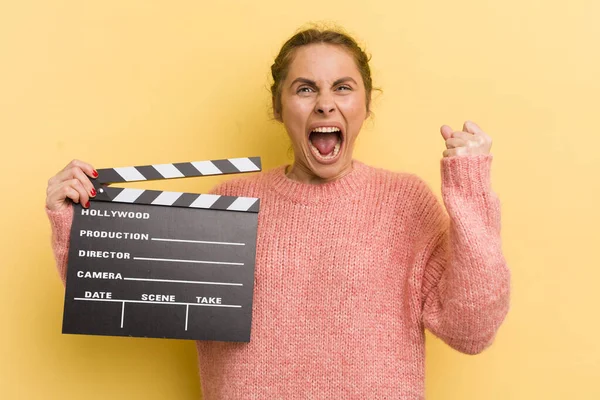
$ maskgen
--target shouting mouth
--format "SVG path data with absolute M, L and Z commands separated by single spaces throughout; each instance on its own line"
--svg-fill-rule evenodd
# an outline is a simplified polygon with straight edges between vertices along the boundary
M 340 155 L 343 142 L 343 132 L 339 127 L 333 126 L 319 126 L 312 129 L 309 134 L 309 147 L 315 159 L 319 162 L 325 164 L 330 164 L 336 162 Z

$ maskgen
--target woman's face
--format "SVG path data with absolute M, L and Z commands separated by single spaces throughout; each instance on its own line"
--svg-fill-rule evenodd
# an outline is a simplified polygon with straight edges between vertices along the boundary
M 352 155 L 355 142 L 364 121 L 368 114 L 366 108 L 365 87 L 360 73 L 352 56 L 343 47 L 326 44 L 312 44 L 296 49 L 287 75 L 281 87 L 281 111 L 275 114 L 278 120 L 282 121 L 291 139 L 295 157 L 294 165 L 288 175 L 295 180 L 315 183 L 337 179 L 352 170 Z

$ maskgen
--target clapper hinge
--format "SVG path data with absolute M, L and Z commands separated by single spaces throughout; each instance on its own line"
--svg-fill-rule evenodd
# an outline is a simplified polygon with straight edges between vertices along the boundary
M 157 205 L 178 207 L 250 212 L 258 213 L 260 202 L 259 198 L 176 192 L 115 187 L 107 186 L 114 183 L 159 180 L 231 174 L 258 172 L 262 170 L 260 157 L 249 157 L 247 158 L 237 158 L 151 165 L 98 169 L 98 178 L 91 180 L 98 195 L 89 200 L 98 201 L 137 204 Z

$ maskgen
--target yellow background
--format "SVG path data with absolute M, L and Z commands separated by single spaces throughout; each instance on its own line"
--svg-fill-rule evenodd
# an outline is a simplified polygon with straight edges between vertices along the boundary
M 373 53 L 372 66 L 375 84 L 384 90 L 374 101 L 375 116 L 366 125 L 357 144 L 355 157 L 375 166 L 414 172 L 425 178 L 439 195 L 439 162 L 444 146 L 438 127 L 446 123 L 459 130 L 466 119 L 474 120 L 494 138 L 493 187 L 502 200 L 504 250 L 513 275 L 512 308 L 492 348 L 475 357 L 460 354 L 428 335 L 426 383 L 427 399 L 600 399 L 599 253 L 600 137 L 597 117 L 600 106 L 600 2 L 596 0 L 561 2 L 512 0 L 396 1 L 163 1 L 19 1 L 2 1 L 0 8 L 0 195 L 2 262 L 0 272 L 0 399 L 197 399 L 200 394 L 195 349 L 191 341 L 61 335 L 64 290 L 56 274 L 49 243 L 50 228 L 43 210 L 47 180 L 73 158 L 85 159 L 97 168 L 260 155 L 266 169 L 290 161 L 285 131 L 270 117 L 269 67 L 281 44 L 307 21 L 335 21 L 348 29 Z M 204 178 L 142 185 L 169 190 L 203 192 L 222 178 Z

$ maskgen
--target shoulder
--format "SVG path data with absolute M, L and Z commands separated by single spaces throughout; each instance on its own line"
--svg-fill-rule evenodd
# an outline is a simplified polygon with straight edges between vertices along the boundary
M 421 177 L 415 173 L 393 171 L 375 167 L 368 167 L 370 176 L 369 182 L 379 205 L 389 207 L 391 212 L 402 220 L 402 223 L 414 225 L 416 231 L 428 230 L 431 224 L 436 225 L 443 223 L 445 212 L 440 200 L 430 185 Z
M 214 194 L 230 196 L 260 197 L 270 181 L 284 166 L 280 166 L 266 171 L 245 175 L 238 176 L 227 179 L 213 187 L 210 192 Z
M 370 184 L 375 186 L 378 191 L 402 197 L 402 198 L 417 201 L 422 200 L 426 198 L 435 197 L 435 195 L 427 182 L 415 173 L 403 171 L 394 171 L 378 167 L 369 166 L 364 163 L 364 167 L 368 170 Z

